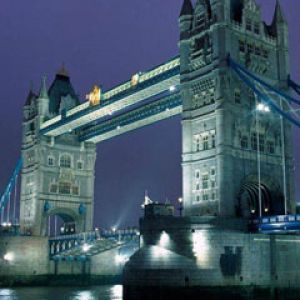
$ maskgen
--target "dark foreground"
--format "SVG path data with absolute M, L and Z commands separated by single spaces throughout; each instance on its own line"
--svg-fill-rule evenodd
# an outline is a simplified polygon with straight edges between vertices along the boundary
M 172 300 L 176 299 L 189 300 L 261 300 L 300 300 L 300 290 L 288 289 L 278 290 L 280 289 L 267 289 L 253 287 L 247 288 L 233 287 L 235 288 L 198 288 L 194 287 L 178 288 L 162 288 L 158 287 L 156 288 L 152 287 L 146 288 L 129 288 L 124 287 L 124 300 Z

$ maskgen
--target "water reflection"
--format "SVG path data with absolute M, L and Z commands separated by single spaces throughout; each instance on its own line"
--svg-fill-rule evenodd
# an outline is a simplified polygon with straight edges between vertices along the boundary
M 122 300 L 123 289 L 122 285 L 108 285 L 106 286 L 99 286 L 83 288 L 61 287 L 26 287 L 22 288 L 0 289 L 0 300 Z
M 111 300 L 122 300 L 123 288 L 123 286 L 121 285 L 117 285 L 113 286 L 110 290 L 111 294 L 110 293 Z
M 0 299 L 3 300 L 12 300 L 16 299 L 15 296 L 15 292 L 13 290 L 9 289 L 0 289 Z
M 94 294 L 90 291 L 81 291 L 77 293 L 74 298 L 71 299 L 73 300 L 92 300 L 96 299 Z

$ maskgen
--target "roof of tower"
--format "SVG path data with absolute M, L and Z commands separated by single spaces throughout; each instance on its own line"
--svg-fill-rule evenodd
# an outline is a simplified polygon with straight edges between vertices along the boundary
M 40 91 L 39 96 L 39 98 L 46 99 L 50 98 L 48 96 L 48 95 L 46 83 L 46 76 L 44 76 L 42 80 Z
M 278 0 L 276 0 L 276 4 L 274 18 L 273 23 L 274 21 L 274 20 L 280 23 L 280 22 L 284 22 L 285 23 L 286 21 L 282 8 L 280 4 L 280 1 Z
M 33 104 L 32 103 L 36 100 L 37 96 L 32 90 L 32 88 L 30 88 L 30 90 L 26 99 L 25 106 L 29 106 Z
M 180 14 L 180 16 L 185 16 L 192 15 L 194 10 L 193 6 L 190 0 L 184 0 Z
M 49 98 L 50 99 L 49 106 L 49 112 L 52 114 L 58 114 L 59 112 L 62 97 L 65 97 L 69 95 L 75 100 L 77 106 L 81 103 L 80 102 L 71 83 L 70 79 L 66 70 L 63 66 L 58 72 L 56 75 L 55 79 L 51 85 L 48 92 Z
M 269 26 L 265 24 L 265 28 L 268 34 L 275 37 L 277 36 L 277 25 L 281 23 L 286 23 L 286 19 L 285 19 L 281 5 L 279 0 L 276 0 L 276 5 L 274 15 L 272 22 Z

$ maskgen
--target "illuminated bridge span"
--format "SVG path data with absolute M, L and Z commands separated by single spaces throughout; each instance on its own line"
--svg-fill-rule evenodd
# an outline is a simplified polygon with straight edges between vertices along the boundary
M 124 112 L 126 108 L 144 105 L 155 98 L 156 99 L 163 99 L 173 92 L 179 87 L 180 79 L 180 63 L 179 58 L 175 58 L 147 72 L 141 74 L 137 74 L 138 78 L 136 83 L 129 81 L 107 92 L 103 96 L 103 100 L 99 105 L 91 106 L 88 102 L 80 105 L 66 112 L 65 115 L 60 115 L 42 124 L 41 129 L 41 133 L 50 136 L 58 136 L 90 124 L 91 122 L 108 119 L 113 115 L 120 112 Z M 180 110 L 177 110 L 165 115 L 161 114 L 158 118 L 162 119 L 174 114 L 180 113 Z M 152 123 L 148 121 L 147 124 Z
M 125 230 L 107 231 L 99 232 L 99 230 L 91 232 L 86 232 L 78 234 L 53 237 L 49 239 L 49 259 L 57 261 L 74 261 L 72 260 L 84 261 L 103 252 L 117 248 L 120 248 L 120 253 L 124 252 L 122 255 L 123 258 L 128 257 L 139 248 L 139 232 L 135 229 L 127 229 Z M 121 260 L 121 257 L 116 258 Z

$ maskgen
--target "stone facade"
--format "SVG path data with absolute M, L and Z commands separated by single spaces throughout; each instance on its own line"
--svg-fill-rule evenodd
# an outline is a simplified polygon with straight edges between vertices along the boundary
M 79 232 L 91 230 L 93 225 L 94 178 L 94 169 L 96 157 L 96 149 L 94 143 L 79 143 L 76 131 L 54 138 L 43 136 L 39 133 L 40 126 L 46 120 L 73 107 L 78 104 L 68 76 L 61 72 L 56 78 L 48 92 L 46 88 L 47 83 L 43 82 L 39 97 L 31 91 L 24 107 L 22 153 L 23 161 L 21 192 L 21 204 L 20 221 L 22 233 L 39 236 L 48 234 L 48 221 L 50 216 L 59 216 L 65 224 L 75 224 L 75 231 Z
M 183 136 L 183 184 L 184 212 L 186 216 L 205 215 L 232 216 L 242 216 L 259 215 L 258 194 L 262 200 L 261 209 L 263 215 L 284 213 L 284 201 L 286 197 L 286 213 L 293 213 L 295 208 L 291 131 L 290 125 L 283 121 L 283 136 L 281 132 L 281 118 L 273 112 L 263 114 L 256 111 L 256 105 L 260 101 L 235 74 L 227 64 L 228 55 L 267 82 L 288 92 L 287 79 L 289 72 L 288 37 L 287 25 L 279 3 L 277 3 L 273 22 L 269 27 L 262 21 L 260 7 L 252 0 L 241 1 L 225 0 L 196 1 L 195 7 L 187 0 L 184 4 L 180 18 L 180 40 L 181 82 L 183 105 L 183 118 L 182 122 Z M 260 148 L 260 167 L 258 167 L 258 148 Z M 283 167 L 286 172 L 286 184 L 283 179 Z M 258 168 L 261 173 L 261 179 L 259 184 Z

